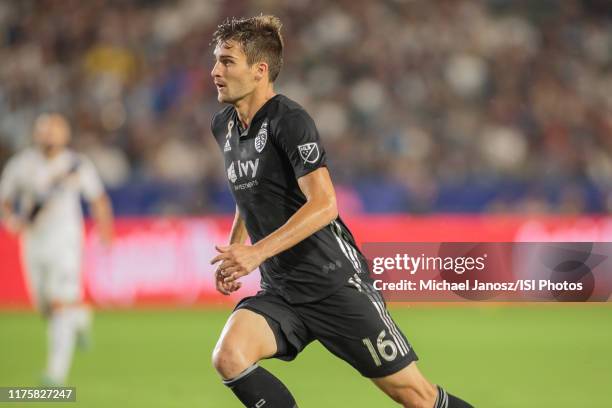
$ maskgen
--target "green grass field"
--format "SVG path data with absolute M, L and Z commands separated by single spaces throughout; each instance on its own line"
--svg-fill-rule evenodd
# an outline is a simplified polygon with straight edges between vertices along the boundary
M 438 307 L 393 308 L 392 314 L 413 344 L 421 359 L 420 367 L 429 378 L 479 407 L 544 408 L 611 406 L 612 362 L 612 307 L 605 305 L 538 305 L 534 306 Z M 219 381 L 211 365 L 209 356 L 229 310 L 192 309 L 163 311 L 152 310 L 100 312 L 96 315 L 93 350 L 76 355 L 69 383 L 77 387 L 77 403 L 53 403 L 53 407 L 65 406 L 95 408 L 122 407 L 240 407 L 234 397 Z M 316 407 L 391 407 L 396 406 L 349 366 L 331 355 L 314 342 L 294 362 L 268 361 L 263 364 L 280 377 L 293 392 L 301 408 Z M 0 313 L 0 386 L 32 386 L 37 384 L 45 353 L 45 326 L 43 321 L 31 312 Z M 19 403 L 19 407 L 34 406 L 49 407 L 49 404 Z M 0 403 L 1 408 L 10 404 Z

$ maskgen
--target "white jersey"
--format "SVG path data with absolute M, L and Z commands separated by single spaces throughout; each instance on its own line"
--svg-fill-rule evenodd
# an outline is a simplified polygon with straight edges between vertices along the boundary
M 25 219 L 32 218 L 24 234 L 25 241 L 36 246 L 43 246 L 48 249 L 62 247 L 80 248 L 83 231 L 83 219 L 80 202 L 82 194 L 89 202 L 103 194 L 103 186 L 91 161 L 82 155 L 68 149 L 51 159 L 47 159 L 38 148 L 29 148 L 11 158 L 5 168 L 0 181 L 0 199 L 20 203 L 20 212 Z M 39 212 L 33 209 L 39 207 Z

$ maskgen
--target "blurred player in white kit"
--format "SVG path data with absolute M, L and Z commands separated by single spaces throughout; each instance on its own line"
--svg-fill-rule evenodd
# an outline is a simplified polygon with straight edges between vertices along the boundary
M 72 134 L 67 120 L 59 114 L 43 114 L 35 121 L 33 133 L 35 146 L 28 148 L 11 158 L 3 171 L 0 181 L 0 201 L 3 224 L 7 230 L 21 236 L 22 260 L 27 273 L 30 294 L 35 305 L 48 321 L 48 352 L 46 369 L 43 375 L 43 382 L 47 385 L 61 385 L 66 380 L 77 340 L 87 335 L 91 321 L 91 312 L 83 301 L 81 279 L 81 259 L 83 239 L 83 217 L 80 204 L 81 193 L 89 203 L 102 244 L 111 244 L 113 218 L 111 205 L 93 165 L 88 159 L 66 147 Z

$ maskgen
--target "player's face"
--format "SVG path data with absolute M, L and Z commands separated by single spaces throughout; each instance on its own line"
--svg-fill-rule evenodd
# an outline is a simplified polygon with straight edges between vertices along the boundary
M 36 142 L 39 147 L 47 156 L 51 156 L 61 151 L 66 146 L 69 141 L 70 135 L 70 130 L 68 124 L 64 118 L 58 115 L 44 115 L 36 121 L 34 129 L 34 137 Z
M 255 90 L 257 82 L 256 64 L 249 66 L 246 55 L 243 51 L 239 43 L 231 40 L 225 43 L 221 43 L 217 45 L 214 51 L 216 61 L 211 73 L 215 85 L 217 89 L 219 102 L 234 104 L 253 92 Z

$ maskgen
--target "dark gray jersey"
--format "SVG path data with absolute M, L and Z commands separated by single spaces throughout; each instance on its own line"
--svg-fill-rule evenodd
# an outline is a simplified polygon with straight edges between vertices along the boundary
M 277 95 L 265 103 L 254 117 L 248 129 L 242 129 L 234 106 L 225 107 L 213 117 L 211 128 L 225 159 L 225 167 L 229 185 L 252 242 L 256 243 L 283 225 L 307 201 L 297 182 L 298 178 L 326 165 L 326 155 L 313 120 L 301 106 L 283 95 Z M 339 217 L 333 222 L 289 249 L 269 259 L 260 266 L 262 278 L 262 288 L 277 293 L 291 303 L 301 303 L 319 300 L 334 292 L 356 273 L 365 272 L 366 266 L 363 256 L 357 248 L 350 232 Z

